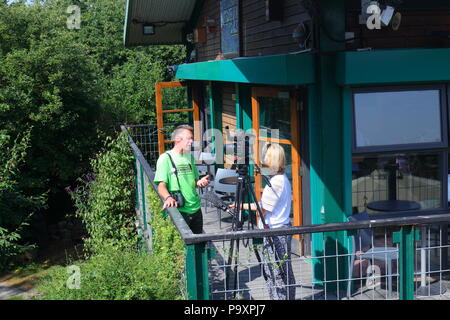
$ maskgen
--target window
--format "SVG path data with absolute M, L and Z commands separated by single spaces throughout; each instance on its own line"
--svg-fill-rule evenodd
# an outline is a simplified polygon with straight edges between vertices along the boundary
M 446 127 L 442 98 L 442 88 L 425 88 L 418 90 L 402 90 L 397 91 L 391 90 L 366 92 L 362 91 L 354 93 L 354 150 L 357 152 L 412 149 L 442 147 L 446 145 L 447 139 L 443 133 Z
M 259 105 L 261 131 L 261 135 L 264 136 L 281 139 L 291 140 L 291 116 L 290 107 L 289 92 L 286 92 L 287 96 L 285 97 L 258 97 Z M 278 136 L 272 136 L 272 129 L 278 129 Z M 268 131 L 265 136 L 264 134 L 264 129 Z
M 382 200 L 405 200 L 417 202 L 421 209 L 433 209 L 441 207 L 442 191 L 443 186 L 441 158 L 439 152 L 415 152 L 413 153 L 391 154 L 379 154 L 367 156 L 353 157 L 352 170 L 352 198 L 353 207 L 359 212 L 364 211 L 370 202 Z
M 391 87 L 387 88 L 357 89 L 353 90 L 353 147 L 352 170 L 352 204 L 354 212 L 370 211 L 370 203 L 385 200 L 404 200 L 417 203 L 422 211 L 450 207 L 448 191 L 448 175 L 450 174 L 447 124 L 448 104 L 445 99 L 447 88 L 443 86 L 418 86 L 409 88 Z

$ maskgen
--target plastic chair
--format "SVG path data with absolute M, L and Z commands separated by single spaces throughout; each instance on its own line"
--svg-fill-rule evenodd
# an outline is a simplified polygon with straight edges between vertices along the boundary
M 387 267 L 388 291 L 388 298 L 391 298 L 392 288 L 392 264 L 394 260 L 398 260 L 398 249 L 395 247 L 380 247 L 372 246 L 373 238 L 373 230 L 369 228 L 367 229 L 358 229 L 353 237 L 353 249 L 349 266 L 349 279 L 347 289 L 347 297 L 350 298 L 351 294 L 351 288 L 355 258 L 356 256 L 360 259 L 367 259 L 371 263 L 376 260 L 384 262 Z M 363 212 L 358 214 L 353 215 L 348 218 L 348 222 L 352 222 L 369 220 L 368 212 Z M 363 253 L 357 253 L 358 251 Z
M 209 181 L 210 181 L 208 186 L 204 188 L 198 188 L 198 193 L 202 195 L 205 191 L 212 190 L 214 185 L 214 169 L 215 165 L 199 164 L 196 165 L 200 176 L 209 175 Z M 213 206 L 208 205 L 208 201 L 202 200 L 203 204 L 202 207 L 204 207 L 204 212 L 206 215 L 208 206 L 211 207 Z
M 199 173 L 199 176 L 203 176 L 209 173 L 206 165 L 198 164 L 196 166 Z M 199 194 L 203 194 L 203 188 L 198 188 L 198 190 Z M 205 200 L 204 205 L 205 209 L 205 213 L 207 212 L 206 210 L 207 204 Z
M 215 176 L 213 188 L 214 193 L 222 200 L 227 201 L 234 201 L 236 189 L 236 185 L 220 183 L 220 180 L 224 178 L 238 176 L 235 170 L 218 168 Z M 221 228 L 221 209 L 217 209 L 217 213 L 219 218 L 219 228 Z

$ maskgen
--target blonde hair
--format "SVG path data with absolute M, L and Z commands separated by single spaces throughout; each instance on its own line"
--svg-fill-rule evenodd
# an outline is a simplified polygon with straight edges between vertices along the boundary
M 284 150 L 281 145 L 277 144 L 270 144 L 267 149 L 264 158 L 264 164 L 269 167 L 271 167 L 275 169 L 277 169 L 277 173 L 283 173 L 286 166 L 286 159 Z

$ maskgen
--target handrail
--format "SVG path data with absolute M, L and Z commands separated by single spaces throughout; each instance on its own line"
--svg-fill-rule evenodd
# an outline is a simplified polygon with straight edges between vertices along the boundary
M 317 233 L 360 229 L 390 226 L 394 226 L 417 225 L 450 222 L 450 213 L 446 210 L 441 210 L 429 211 L 427 215 L 423 215 L 410 217 L 400 217 L 373 219 L 365 221 L 346 222 L 330 223 L 313 225 L 297 226 L 285 228 L 245 230 L 239 231 L 210 233 L 200 234 L 193 234 L 177 208 L 173 207 L 167 209 L 168 214 L 181 236 L 186 245 L 214 241 L 268 237 L 284 235 L 290 235 L 310 233 Z M 151 185 L 162 202 L 162 200 L 157 191 L 157 186 L 153 183 L 154 173 L 148 163 L 135 143 L 124 125 L 121 125 L 121 130 L 127 132 L 131 147 L 134 152 L 136 157 L 141 164 L 145 173 L 148 177 Z
M 247 230 L 228 232 L 224 232 L 201 234 L 195 234 L 183 239 L 186 244 L 191 244 L 209 241 L 213 241 L 237 239 L 243 239 L 265 237 L 270 237 L 284 235 L 292 235 L 310 233 L 318 233 L 340 231 L 391 226 L 417 225 L 450 222 L 450 213 L 445 214 L 436 214 L 424 216 L 390 218 L 376 219 L 364 221 L 349 222 L 331 223 L 313 225 L 297 226 L 286 228 Z
M 137 159 L 142 166 L 142 168 L 149 179 L 150 184 L 153 189 L 156 193 L 161 201 L 162 203 L 163 200 L 157 191 L 157 186 L 153 183 L 154 173 L 148 163 L 144 157 L 141 151 L 137 146 L 128 131 L 124 125 L 121 125 L 121 130 L 127 133 L 131 147 L 134 152 Z M 181 215 L 178 209 L 174 208 L 170 208 L 167 210 L 172 221 L 183 239 L 189 239 L 193 234 L 191 230 Z

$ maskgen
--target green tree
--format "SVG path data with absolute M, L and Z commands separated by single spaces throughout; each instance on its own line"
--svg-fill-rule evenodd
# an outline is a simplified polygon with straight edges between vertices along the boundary
M 171 47 L 158 47 L 143 51 L 134 51 L 129 53 L 127 61 L 122 65 L 115 66 L 108 82 L 108 89 L 105 95 L 104 104 L 105 108 L 109 108 L 109 112 L 104 112 L 113 115 L 115 121 L 124 123 L 155 123 L 156 116 L 155 87 L 155 82 L 166 81 L 170 81 L 171 77 L 168 71 L 168 66 L 180 63 L 181 59 L 184 55 L 184 47 L 178 46 Z M 173 97 L 169 103 L 180 106 L 186 105 L 185 97 L 182 96 Z M 170 115 L 171 119 L 176 117 L 176 115 Z
M 105 246 L 111 246 L 117 248 L 137 248 L 137 235 L 134 225 L 135 221 L 134 194 L 135 187 L 133 167 L 133 158 L 126 133 L 122 133 L 115 139 L 107 138 L 105 148 L 91 161 L 92 169 L 92 174 L 85 176 L 85 179 L 78 181 L 82 182 L 72 195 L 77 207 L 77 215 L 81 217 L 90 236 L 85 241 L 86 248 L 93 253 L 101 253 Z
M 52 181 L 53 185 L 63 187 L 84 171 L 83 160 L 89 157 L 95 149 L 97 142 L 93 139 L 96 135 L 96 121 L 99 109 L 98 67 L 88 54 L 86 48 L 75 42 L 69 33 L 61 33 L 49 38 L 42 37 L 40 42 L 31 42 L 30 49 L 15 50 L 4 57 L 0 69 L 0 119 L 3 129 L 16 136 L 31 125 L 30 147 L 25 166 L 31 189 L 48 190 L 48 182 Z
M 11 144 L 11 137 L 4 133 L 6 131 L 0 131 L 0 233 L 0 271 L 8 268 L 14 257 L 18 254 L 32 247 L 24 241 L 23 243 L 22 234 L 24 229 L 28 224 L 29 217 L 32 213 L 43 205 L 43 195 L 32 197 L 25 195 L 21 190 L 18 180 L 20 173 L 19 168 L 25 157 L 27 149 L 29 145 L 30 131 L 28 130 L 22 136 L 18 137 Z
M 65 187 L 76 185 L 76 178 L 84 175 L 89 169 L 89 160 L 100 148 L 105 137 L 112 134 L 119 124 L 126 122 L 155 123 L 154 82 L 171 80 L 166 66 L 182 63 L 185 57 L 185 47 L 175 46 L 124 48 L 123 43 L 123 26 L 125 11 L 125 0 L 36 0 L 31 4 L 24 0 L 19 0 L 12 2 L 0 0 L 0 133 L 4 142 L 3 150 L 13 150 L 14 144 L 26 141 L 26 153 L 17 165 L 14 186 L 15 201 L 16 211 L 26 213 L 35 212 L 36 206 L 17 200 L 22 196 L 26 199 L 42 199 L 43 193 L 48 207 L 46 213 L 58 210 L 61 217 L 69 208 L 53 204 L 53 199 L 63 199 Z M 67 28 L 67 19 L 69 15 L 66 11 L 69 5 L 78 5 L 81 9 L 81 30 L 71 30 Z M 4 224 L 14 213 L 8 210 L 0 212 L 0 227 L 13 231 Z M 170 96 L 170 103 L 181 106 L 186 104 L 185 98 L 177 94 Z M 169 115 L 173 121 L 183 121 L 184 117 Z

